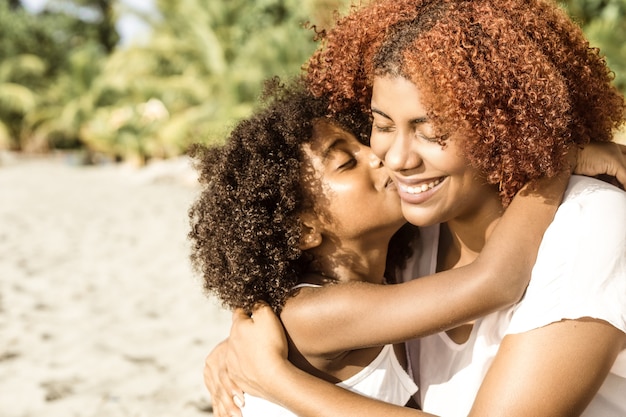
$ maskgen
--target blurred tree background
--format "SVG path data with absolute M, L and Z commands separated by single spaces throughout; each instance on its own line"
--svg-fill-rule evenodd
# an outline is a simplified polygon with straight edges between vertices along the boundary
M 91 157 L 133 161 L 140 164 L 151 158 L 164 158 L 181 155 L 193 141 L 220 142 L 235 121 L 249 114 L 260 92 L 263 80 L 273 75 L 294 76 L 315 48 L 314 31 L 304 27 L 307 22 L 320 28 L 330 27 L 335 9 L 346 10 L 351 0 L 154 0 L 154 13 L 130 9 L 118 0 L 48 0 L 44 9 L 36 14 L 26 10 L 20 0 L 0 0 L 0 149 L 34 152 L 62 149 L 86 149 Z M 560 2 L 581 26 L 594 46 L 600 47 L 616 75 L 615 82 L 622 91 L 626 91 L 626 0 L 568 0 Z M 150 26 L 150 36 L 142 42 L 122 44 L 115 24 L 123 13 L 137 14 Z

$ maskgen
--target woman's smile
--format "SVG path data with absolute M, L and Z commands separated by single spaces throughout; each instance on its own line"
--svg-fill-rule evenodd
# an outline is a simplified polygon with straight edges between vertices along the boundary
M 373 85 L 372 104 L 373 124 L 371 138 L 371 146 L 374 153 L 383 161 L 393 177 L 401 200 L 403 214 L 408 221 L 418 226 L 422 226 L 449 221 L 456 218 L 477 215 L 487 200 L 500 206 L 497 190 L 487 184 L 478 171 L 469 164 L 460 146 L 470 132 L 454 131 L 446 135 L 447 139 L 443 141 L 421 100 L 421 93 L 417 86 L 409 80 L 399 76 L 375 77 Z
M 395 181 L 401 200 L 411 204 L 419 204 L 424 202 L 433 196 L 439 190 L 441 185 L 447 177 L 446 176 L 433 179 L 419 180 L 409 181 L 405 179 L 396 179 Z

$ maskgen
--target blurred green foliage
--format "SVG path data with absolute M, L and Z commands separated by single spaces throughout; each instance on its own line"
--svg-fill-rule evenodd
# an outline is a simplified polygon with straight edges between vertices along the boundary
M 593 47 L 598 47 L 606 59 L 609 66 L 615 73 L 615 84 L 622 92 L 626 92 L 626 0 L 561 0 L 560 2 L 573 19 L 579 24 Z
M 145 42 L 120 46 L 114 22 L 124 10 L 118 0 L 49 0 L 46 10 L 36 15 L 26 12 L 17 0 L 0 2 L 0 149 L 36 151 L 64 148 L 82 148 L 94 155 L 145 162 L 149 158 L 164 158 L 183 154 L 191 142 L 221 142 L 234 122 L 250 113 L 259 95 L 263 80 L 275 75 L 284 77 L 295 75 L 315 48 L 314 30 L 304 27 L 306 22 L 321 28 L 330 26 L 334 9 L 346 10 L 351 0 L 155 0 L 156 13 L 140 15 L 151 27 L 150 36 Z M 594 46 L 599 46 L 616 74 L 616 85 L 626 91 L 626 0 L 569 0 L 561 3 L 581 25 Z

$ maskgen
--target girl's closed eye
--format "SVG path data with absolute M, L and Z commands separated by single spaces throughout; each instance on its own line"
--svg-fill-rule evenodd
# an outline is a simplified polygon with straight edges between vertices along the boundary
M 345 169 L 350 169 L 356 166 L 357 162 L 355 158 L 350 158 L 350 159 L 340 166 L 340 168 Z
M 337 170 L 344 170 L 353 168 L 357 165 L 357 161 L 353 154 L 349 152 L 343 151 L 339 151 L 341 152 L 336 152 L 336 160 Z
M 332 142 L 332 143 L 323 154 L 327 156 L 323 157 L 326 162 L 328 167 L 335 170 L 340 171 L 351 169 L 357 166 L 358 162 L 358 153 L 361 147 L 356 143 L 356 139 L 352 138 L 346 138 L 340 137 Z

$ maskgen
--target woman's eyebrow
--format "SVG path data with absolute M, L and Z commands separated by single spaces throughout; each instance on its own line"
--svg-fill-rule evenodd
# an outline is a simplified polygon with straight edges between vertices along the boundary
M 371 107 L 371 112 L 379 115 L 387 119 L 391 120 L 391 117 L 390 117 L 382 111 L 374 107 Z
M 424 116 L 420 117 L 419 117 L 412 120 L 411 121 L 412 124 L 420 124 L 427 123 L 430 121 L 428 117 Z
M 426 116 L 423 116 L 410 120 L 410 123 L 415 124 L 421 124 L 429 122 L 429 118 Z M 386 114 L 380 110 L 373 107 L 371 109 L 371 113 L 375 113 L 389 120 L 392 120 L 391 117 Z

